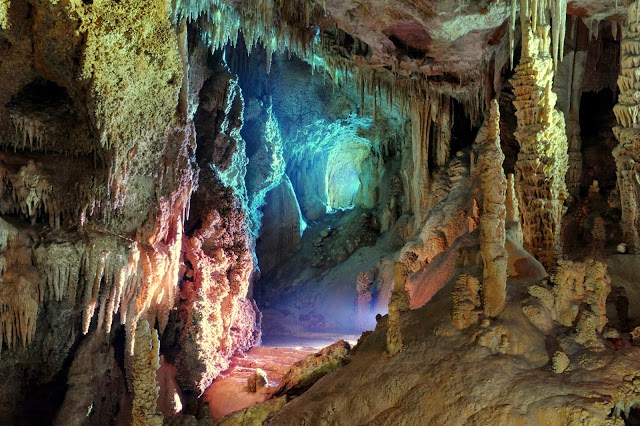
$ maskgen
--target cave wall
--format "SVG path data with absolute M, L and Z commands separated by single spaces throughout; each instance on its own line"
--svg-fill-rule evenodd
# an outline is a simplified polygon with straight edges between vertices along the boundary
M 185 410 L 197 410 L 197 396 L 226 365 L 235 351 L 246 350 L 259 339 L 259 313 L 246 296 L 253 264 L 248 221 L 244 212 L 244 160 L 244 143 L 239 135 L 244 105 L 233 76 L 219 67 L 194 30 L 171 21 L 171 2 L 147 3 L 130 0 L 121 2 L 43 1 L 10 2 L 0 36 L 2 53 L 0 103 L 2 251 L 0 371 L 15 379 L 3 385 L 1 420 L 9 424 L 31 421 L 42 415 L 62 423 L 88 416 L 91 423 L 129 422 L 141 389 L 136 388 L 136 374 L 155 374 L 153 366 L 134 369 L 134 343 L 138 323 L 145 320 L 160 332 L 161 352 L 169 362 L 177 364 L 177 379 L 186 396 Z M 42 393 L 55 393 L 56 397 L 45 400 Z M 42 406 L 36 413 L 29 410 L 34 404 Z

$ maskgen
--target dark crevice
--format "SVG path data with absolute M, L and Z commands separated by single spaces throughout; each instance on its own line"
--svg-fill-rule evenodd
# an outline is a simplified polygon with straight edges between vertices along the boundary
M 389 39 L 400 53 L 405 55 L 411 59 L 423 59 L 429 51 L 416 48 L 408 45 L 396 36 L 394 35 L 387 36 Z

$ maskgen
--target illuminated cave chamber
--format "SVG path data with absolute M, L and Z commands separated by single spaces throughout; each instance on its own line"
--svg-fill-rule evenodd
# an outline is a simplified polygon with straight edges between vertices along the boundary
M 132 0 L 0 0 L 0 378 L 0 424 L 190 425 L 215 423 L 234 410 L 221 424 L 441 424 L 446 425 L 591 424 L 615 426 L 636 423 L 640 406 L 640 208 L 640 55 L 640 6 L 599 0 L 439 1 L 178 0 L 167 2 Z M 353 351 L 343 340 L 315 352 L 340 337 L 359 344 Z
M 297 58 L 280 54 L 274 55 L 269 75 L 265 71 L 263 50 L 256 48 L 245 63 L 236 58 L 247 58 L 242 44 L 237 50 L 227 49 L 225 55 L 233 70 L 237 72 L 245 101 L 244 124 L 241 133 L 247 145 L 247 188 L 250 201 L 256 192 L 257 183 L 273 182 L 260 201 L 250 206 L 250 214 L 261 221 L 255 249 L 261 274 L 252 291 L 263 314 L 263 330 L 266 335 L 304 334 L 310 332 L 353 333 L 362 329 L 358 317 L 357 274 L 375 269 L 381 255 L 392 252 L 386 243 L 375 247 L 380 235 L 379 209 L 381 188 L 388 194 L 393 174 L 398 174 L 399 161 L 394 160 L 395 142 L 403 130 L 399 115 L 391 110 L 385 115 L 379 106 L 377 121 L 371 117 L 372 105 L 368 105 L 366 115 L 358 114 L 360 98 L 354 83 L 337 87 L 319 70 L 313 72 L 310 65 Z M 378 303 L 367 308 L 367 327 L 373 327 L 375 314 L 386 312 L 385 292 L 373 276 L 370 285 Z M 372 252 L 354 259 L 352 255 L 365 246 Z M 278 139 L 269 138 L 271 125 L 278 126 Z M 399 201 L 393 208 L 397 217 L 401 207 Z M 243 63 L 237 69 L 232 68 L 237 63 Z

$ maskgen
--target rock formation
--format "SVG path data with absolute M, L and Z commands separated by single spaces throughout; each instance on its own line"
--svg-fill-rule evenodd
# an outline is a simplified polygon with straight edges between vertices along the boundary
M 142 0 L 0 0 L 0 376 L 0 424 L 129 424 L 209 424 L 209 391 L 223 384 L 230 367 L 245 374 L 238 383 L 253 404 L 266 398 L 268 361 L 255 361 L 251 347 L 285 337 L 299 355 L 309 341 L 363 333 L 353 351 L 343 340 L 293 366 L 271 400 L 222 419 L 221 424 L 538 424 L 618 424 L 640 418 L 640 293 L 637 288 L 639 235 L 637 172 L 640 9 L 634 2 L 626 11 L 602 0 L 491 2 L 470 1 L 344 0 L 310 1 Z M 622 53 L 618 105 L 614 104 L 618 51 Z M 509 87 L 509 63 L 520 58 Z M 622 43 L 618 39 L 619 24 L 625 19 Z
M 158 397 L 159 389 L 156 383 L 156 370 L 160 369 L 159 358 L 159 343 L 158 334 L 156 330 L 151 331 L 147 320 L 142 320 L 137 324 L 134 351 L 134 356 L 132 372 L 133 403 L 132 420 L 132 425 L 163 425 L 162 416 L 156 412 L 156 404 Z
M 611 290 L 610 280 L 607 274 L 607 266 L 598 260 L 588 259 L 584 262 L 559 261 L 557 272 L 553 278 L 553 287 L 549 288 L 539 285 L 529 287 L 529 293 L 539 299 L 550 313 L 553 320 L 567 327 L 575 326 L 577 333 L 575 341 L 594 350 L 603 350 L 604 346 L 597 334 L 602 333 L 607 322 L 606 309 L 607 297 Z M 535 324 L 535 319 L 530 316 Z
M 453 290 L 452 297 L 453 308 L 452 315 L 452 321 L 454 326 L 459 329 L 464 329 L 478 322 L 479 312 L 478 308 L 481 306 L 479 294 L 480 292 L 480 284 L 479 279 L 471 275 L 461 274 L 457 279 Z
M 506 212 L 506 224 L 507 228 L 512 230 L 512 236 L 521 246 L 524 241 L 521 224 L 521 218 L 517 195 L 515 188 L 514 177 L 513 173 L 507 176 L 507 190 L 505 202 Z
M 371 309 L 372 294 L 370 290 L 375 278 L 376 269 L 365 272 L 362 272 L 358 274 L 356 285 L 356 289 L 358 294 L 357 299 L 357 320 L 364 329 L 366 329 L 367 323 L 367 317 L 370 313 Z
M 640 243 L 640 215 L 638 211 L 638 204 L 640 200 L 640 194 L 638 190 L 638 174 L 637 165 L 640 134 L 638 130 L 638 108 L 639 100 L 637 95 L 638 71 L 640 64 L 637 59 L 638 51 L 637 47 L 640 42 L 640 29 L 637 18 L 639 6 L 637 2 L 632 2 L 628 9 L 628 19 L 622 30 L 621 55 L 621 68 L 618 83 L 620 94 L 614 111 L 618 124 L 613 130 L 616 138 L 619 142 L 613 152 L 616 162 L 618 187 L 620 193 L 622 216 L 621 226 L 624 241 L 627 245 L 627 249 L 632 253 L 636 252 Z
M 554 72 L 554 64 L 557 60 L 558 44 L 563 45 L 564 34 L 558 41 L 560 30 L 555 22 L 553 29 L 545 23 L 546 10 L 538 10 L 538 3 L 522 0 L 520 20 L 522 34 L 522 52 L 520 62 L 511 81 L 516 97 L 514 103 L 518 120 L 518 129 L 514 134 L 521 146 L 516 165 L 516 188 L 522 215 L 522 225 L 525 247 L 533 251 L 546 267 L 552 267 L 561 252 L 559 235 L 565 210 L 564 201 L 568 197 L 565 179 L 568 167 L 567 145 L 564 118 L 555 108 L 557 96 L 551 90 Z M 553 56 L 550 50 L 553 35 Z M 562 5 L 564 0 L 553 3 Z
M 483 199 L 483 209 L 480 219 L 480 243 L 484 267 L 482 285 L 482 304 L 485 315 L 489 317 L 495 317 L 501 312 L 504 306 L 506 297 L 507 268 L 508 256 L 505 247 L 505 236 L 507 179 L 502 168 L 504 157 L 500 147 L 499 125 L 500 117 L 497 100 L 493 100 L 484 124 L 476 140 L 478 160 L 477 165 L 482 183 Z
M 406 279 L 409 274 L 407 265 L 401 261 L 395 264 L 393 270 L 393 284 L 391 296 L 389 303 L 389 311 L 386 338 L 386 342 L 387 353 L 392 356 L 403 350 L 403 343 L 400 318 L 401 313 L 409 309 L 409 297 L 406 288 Z

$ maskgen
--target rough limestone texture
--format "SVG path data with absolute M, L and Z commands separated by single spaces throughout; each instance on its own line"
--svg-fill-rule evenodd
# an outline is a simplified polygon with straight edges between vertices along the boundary
M 143 320 L 138 323 L 136 330 L 134 353 L 134 357 L 132 373 L 133 377 L 133 394 L 132 425 L 139 426 L 154 425 L 163 425 L 162 415 L 156 412 L 156 405 L 159 393 L 159 388 L 156 382 L 156 370 L 160 369 L 159 352 L 159 343 L 158 334 L 156 330 L 151 331 L 148 321 Z
M 249 283 L 248 278 L 253 269 L 253 261 L 249 246 L 249 240 L 245 214 L 239 201 L 231 189 L 223 186 L 213 170 L 202 171 L 200 187 L 192 200 L 192 221 L 186 223 L 189 229 L 183 239 L 184 254 L 189 266 L 184 273 L 178 314 L 181 327 L 180 344 L 182 349 L 177 358 L 178 383 L 185 390 L 204 392 L 216 376 L 229 366 L 229 358 L 241 348 L 248 349 L 258 338 L 255 311 L 243 309 L 241 300 L 245 298 Z M 243 313 L 253 313 L 253 319 L 241 321 L 247 330 L 238 334 L 245 341 L 235 341 L 232 330 L 237 324 L 237 319 Z
M 288 401 L 288 397 L 286 395 L 281 397 L 270 399 L 264 402 L 231 414 L 225 417 L 216 424 L 219 426 L 233 426 L 256 425 L 260 425 L 265 424 L 265 422 L 282 408 Z
M 576 327 L 575 341 L 593 350 L 603 350 L 604 346 L 598 334 L 602 332 L 607 322 L 606 302 L 611 289 L 610 279 L 607 274 L 607 266 L 604 262 L 588 259 L 583 262 L 559 261 L 557 271 L 553 278 L 554 285 L 550 288 L 539 285 L 529 287 L 529 293 L 540 300 L 544 306 L 551 314 L 552 319 L 567 327 Z
M 484 124 L 476 139 L 477 166 L 482 184 L 483 200 L 483 209 L 480 218 L 480 239 L 481 251 L 484 265 L 482 287 L 482 304 L 485 315 L 489 317 L 495 317 L 501 312 L 505 304 L 506 290 L 508 257 L 505 245 L 506 238 L 505 234 L 507 181 L 502 166 L 505 157 L 500 147 L 499 123 L 500 117 L 497 100 L 493 100 Z
M 299 395 L 307 390 L 321 378 L 345 365 L 348 361 L 348 357 L 350 353 L 351 347 L 345 340 L 340 340 L 335 343 L 326 347 L 317 353 L 309 355 L 304 359 L 294 364 L 285 374 L 273 395 L 277 397 L 286 395 L 291 396 Z
M 407 265 L 403 262 L 396 262 L 393 271 L 393 284 L 391 296 L 389 303 L 389 313 L 387 335 L 387 353 L 391 356 L 403 350 L 403 341 L 400 326 L 400 313 L 409 309 L 409 296 L 406 289 L 406 281 L 409 274 Z
M 370 288 L 373 285 L 377 269 L 373 269 L 366 272 L 360 272 L 357 277 L 356 286 L 356 290 L 358 295 L 356 303 L 357 305 L 356 309 L 357 313 L 357 320 L 362 328 L 366 330 L 367 321 L 367 317 L 371 310 L 371 304 L 373 297 Z
M 479 315 L 478 309 L 481 305 L 479 296 L 480 290 L 480 283 L 477 277 L 465 274 L 461 274 L 457 279 L 453 290 L 452 299 L 453 303 L 452 320 L 454 327 L 461 329 L 465 329 L 478 321 Z
M 563 115 L 555 109 L 557 95 L 551 90 L 554 72 L 554 64 L 550 50 L 550 27 L 546 25 L 534 25 L 527 13 L 521 13 L 522 51 L 520 62 L 511 81 L 516 98 L 514 102 L 518 124 L 518 129 L 514 134 L 520 145 L 520 151 L 515 165 L 516 185 L 522 216 L 522 225 L 525 247 L 533 252 L 545 267 L 552 267 L 561 252 L 560 241 L 560 231 L 562 219 L 565 211 L 564 202 L 568 195 L 565 180 L 568 167 L 567 140 Z
M 569 366 L 570 362 L 569 358 L 564 352 L 560 351 L 556 351 L 552 358 L 552 372 L 559 374 L 565 372 Z
M 621 67 L 618 85 L 620 92 L 617 103 L 614 107 L 614 111 L 618 125 L 613 128 L 614 134 L 619 142 L 612 152 L 616 162 L 618 187 L 621 201 L 622 219 L 621 224 L 623 240 L 627 245 L 627 250 L 632 253 L 636 253 L 640 245 L 640 212 L 638 208 L 640 201 L 640 189 L 638 188 L 639 170 L 637 165 L 640 160 L 640 120 L 638 113 L 640 106 L 640 100 L 638 96 L 640 61 L 638 57 L 638 46 L 640 46 L 640 24 L 637 19 L 639 6 L 637 2 L 633 2 L 628 9 L 628 19 L 623 27 L 621 47 Z
M 193 190 L 199 185 L 199 168 L 205 168 L 230 182 L 245 178 L 232 158 L 243 149 L 236 138 L 242 125 L 242 97 L 229 72 L 216 74 L 222 96 L 203 91 L 201 116 L 207 108 L 215 124 L 206 138 L 196 137 L 195 115 L 202 86 L 216 68 L 206 46 L 187 36 L 187 28 L 172 21 L 172 1 L 148 3 L 136 0 L 84 2 L 72 1 L 0 1 L 0 147 L 0 253 L 4 266 L 0 280 L 0 372 L 17 371 L 9 391 L 2 393 L 0 423 L 20 423 L 29 413 L 26 393 L 43 390 L 60 396 L 42 404 L 51 411 L 63 404 L 71 411 L 78 411 L 76 383 L 85 380 L 79 373 L 69 378 L 68 399 L 65 395 L 64 361 L 70 363 L 83 334 L 97 334 L 114 342 L 125 336 L 111 388 L 96 388 L 96 395 L 129 385 L 119 409 L 130 417 L 135 324 L 146 319 L 169 337 L 163 349 L 180 359 L 197 358 L 201 346 L 184 344 L 191 329 L 181 322 L 178 313 L 191 310 L 189 287 L 181 300 L 179 283 L 186 279 L 185 260 L 191 254 L 204 264 L 220 261 L 224 276 L 208 281 L 228 293 L 232 297 L 215 299 L 215 288 L 198 296 L 232 314 L 221 321 L 225 335 L 219 349 L 217 341 L 201 340 L 208 347 L 201 352 L 228 357 L 237 350 L 245 350 L 256 341 L 256 308 L 245 299 L 253 266 L 247 238 L 247 219 L 231 207 L 219 212 L 222 222 L 240 236 L 227 241 L 240 254 L 220 253 L 206 237 L 201 251 L 193 248 L 194 224 L 184 227 L 188 216 L 195 223 L 208 223 L 207 210 L 190 208 Z M 113 417 L 111 397 L 93 404 L 92 423 L 105 422 Z M 109 345 L 93 345 L 96 360 L 105 360 L 109 353 Z M 199 375 L 184 388 L 197 388 Z M 19 402 L 8 406 L 6 397 Z

